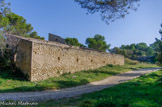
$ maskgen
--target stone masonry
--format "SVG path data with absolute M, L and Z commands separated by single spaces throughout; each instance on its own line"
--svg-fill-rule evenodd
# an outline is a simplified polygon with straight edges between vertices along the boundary
M 65 73 L 71 73 L 78 72 L 83 70 L 94 69 L 104 66 L 108 64 L 119 65 L 124 65 L 124 56 L 102 52 L 86 48 L 83 48 L 71 46 L 55 42 L 46 41 L 27 38 L 15 36 L 15 37 L 20 39 L 20 40 L 17 47 L 16 64 L 16 65 L 24 74 L 28 75 L 30 81 L 38 81 L 47 79 L 50 77 L 58 76 Z
M 64 39 L 59 36 L 49 33 L 49 41 L 60 42 L 58 43 L 66 44 Z

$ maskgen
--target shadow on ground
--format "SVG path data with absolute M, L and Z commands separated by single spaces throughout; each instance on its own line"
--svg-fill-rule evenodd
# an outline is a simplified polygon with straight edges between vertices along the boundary
M 36 82 L 31 82 L 27 81 L 23 75 L 23 74 L 15 72 L 15 73 L 9 70 L 2 70 L 4 71 L 0 71 L 0 85 L 3 84 L 2 88 L 1 86 L 0 89 L 0 93 L 9 92 L 15 92 L 22 91 L 20 92 L 33 91 L 39 91 L 55 89 L 65 88 L 72 87 L 76 86 L 83 85 L 90 83 L 89 79 L 87 77 L 81 78 L 80 79 L 76 81 L 74 77 L 73 79 L 72 76 L 67 76 L 70 75 L 74 75 L 72 74 L 65 74 L 61 76 L 66 76 L 62 79 L 50 79 L 42 81 Z M 103 69 L 101 70 L 96 70 L 82 71 L 87 75 L 91 73 L 95 74 L 96 75 L 100 74 L 109 75 L 115 75 L 120 73 L 121 72 L 111 71 L 107 71 Z M 134 76 L 139 74 L 137 73 L 133 73 L 135 74 L 122 74 L 119 76 Z M 12 87 L 3 88 L 10 85 L 12 85 Z M 69 78 L 71 79 L 68 79 Z
M 109 88 L 99 91 L 87 94 L 85 94 L 79 97 L 73 98 L 64 99 L 58 100 L 54 100 L 42 102 L 38 105 L 44 105 L 48 106 L 52 105 L 59 106 L 75 106 L 92 107 L 161 107 L 162 103 L 161 89 L 162 85 L 162 74 L 159 72 L 162 72 L 162 71 L 160 71 L 158 72 L 143 76 L 132 81 L 117 85 L 113 87 Z

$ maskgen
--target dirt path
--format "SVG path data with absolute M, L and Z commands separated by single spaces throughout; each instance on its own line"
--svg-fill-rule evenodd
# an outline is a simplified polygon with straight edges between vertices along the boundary
M 139 70 L 131 71 L 125 73 L 119 74 L 115 76 L 109 77 L 103 80 L 90 83 L 86 85 L 63 89 L 53 91 L 49 91 L 33 92 L 25 92 L 7 93 L 0 93 L 0 101 L 9 100 L 29 101 L 42 101 L 53 99 L 59 99 L 64 98 L 77 96 L 86 93 L 88 93 L 101 90 L 105 88 L 111 87 L 120 83 L 122 83 L 129 80 L 136 78 L 144 74 L 154 72 L 160 69 L 161 68 L 150 68 L 148 69 L 143 69 Z

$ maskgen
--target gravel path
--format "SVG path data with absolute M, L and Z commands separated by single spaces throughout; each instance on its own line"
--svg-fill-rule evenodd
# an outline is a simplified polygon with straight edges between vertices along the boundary
M 136 78 L 144 74 L 154 72 L 160 69 L 161 68 L 149 68 L 147 69 L 143 69 L 139 70 L 131 71 L 125 73 L 119 74 L 118 75 L 109 77 L 103 80 L 90 83 L 86 85 L 63 89 L 50 91 L 29 92 L 25 92 L 7 93 L 0 93 L 0 101 L 8 100 L 12 100 L 17 101 L 15 100 L 24 101 L 42 101 L 54 99 L 58 99 L 70 97 L 74 97 L 85 93 L 88 93 L 101 90 L 106 88 L 111 87 L 120 83 L 122 83 L 129 80 Z

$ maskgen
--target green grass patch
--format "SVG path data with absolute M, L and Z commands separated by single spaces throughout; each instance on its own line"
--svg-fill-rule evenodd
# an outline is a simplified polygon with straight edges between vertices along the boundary
M 49 78 L 49 79 L 37 82 L 30 82 L 25 80 L 22 75 L 17 75 L 17 73 L 12 73 L 12 71 L 10 70 L 0 70 L 0 93 L 9 92 L 18 92 L 33 91 L 52 90 L 57 89 L 71 87 L 86 84 L 90 82 L 101 80 L 107 77 L 114 75 L 132 70 L 140 69 L 145 68 L 153 67 L 157 67 L 156 65 L 140 63 L 136 64 L 132 63 L 134 64 L 127 64 L 123 66 L 115 65 L 116 66 L 110 65 L 108 65 L 95 70 L 93 70 L 83 71 L 71 74 L 70 73 L 59 76 L 61 77 L 57 77 Z
M 48 101 L 39 103 L 39 105 L 46 106 L 53 106 L 57 107 L 68 106 L 73 107 L 71 106 L 90 107 L 162 107 L 162 70 L 149 74 L 147 74 L 135 79 L 131 80 L 128 82 L 120 84 L 110 88 L 105 89 L 101 91 L 85 94 L 77 98 L 72 98 L 55 101 Z

